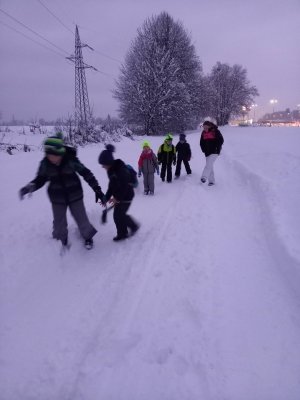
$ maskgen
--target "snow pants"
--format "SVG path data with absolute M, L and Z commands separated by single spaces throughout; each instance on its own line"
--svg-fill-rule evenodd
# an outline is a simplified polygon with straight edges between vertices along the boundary
M 179 177 L 180 176 L 181 168 L 181 164 L 183 161 L 186 171 L 187 174 L 191 174 L 191 169 L 189 163 L 186 159 L 183 159 L 178 157 L 177 162 L 175 173 L 175 176 Z
M 129 228 L 134 231 L 138 228 L 137 224 L 130 215 L 126 214 L 131 204 L 131 202 L 119 202 L 121 203 L 117 203 L 114 207 L 114 212 L 113 216 L 114 220 L 117 230 L 117 236 L 122 237 L 124 237 L 128 235 L 128 228 Z
M 218 157 L 218 154 L 212 154 L 206 157 L 206 164 L 202 173 L 202 177 L 200 178 L 208 179 L 209 183 L 215 183 L 215 180 L 213 167 L 215 162 Z
M 172 180 L 172 163 L 168 163 L 162 162 L 161 170 L 161 174 L 160 174 L 162 181 L 165 181 L 165 176 L 167 171 L 167 182 L 171 182 Z
M 68 238 L 67 213 L 67 208 L 69 207 L 71 213 L 76 222 L 78 227 L 81 234 L 84 239 L 90 239 L 98 232 L 91 224 L 86 213 L 85 207 L 82 199 L 75 202 L 70 203 L 69 205 L 65 204 L 56 204 L 52 203 L 53 219 L 53 238 L 60 240 L 64 243 Z
M 150 172 L 148 173 L 143 173 L 143 177 L 144 189 L 146 191 L 154 192 L 154 172 Z

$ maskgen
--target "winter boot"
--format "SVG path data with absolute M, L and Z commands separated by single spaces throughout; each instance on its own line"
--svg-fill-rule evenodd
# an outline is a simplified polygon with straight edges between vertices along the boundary
M 68 241 L 68 239 L 66 239 L 61 241 L 62 245 L 61 247 L 60 254 L 62 257 L 69 249 L 70 251 L 71 245 Z
M 88 250 L 92 249 L 93 247 L 93 240 L 92 238 L 90 239 L 86 239 L 84 243 L 85 248 Z
M 128 238 L 128 235 L 118 236 L 118 235 L 112 239 L 114 240 L 112 241 L 116 241 L 115 242 L 124 240 Z
M 136 227 L 131 229 L 131 236 L 134 236 L 137 232 L 139 230 L 140 226 L 139 224 L 136 224 Z

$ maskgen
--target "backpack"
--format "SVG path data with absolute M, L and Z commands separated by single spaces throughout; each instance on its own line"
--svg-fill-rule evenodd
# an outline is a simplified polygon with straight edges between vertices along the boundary
M 63 146 L 65 147 L 66 153 L 70 158 L 73 158 L 77 156 L 77 149 L 74 147 L 67 145 Z
M 130 177 L 130 179 L 129 184 L 134 188 L 136 188 L 138 185 L 137 173 L 133 167 L 131 165 L 127 164 L 126 167 L 129 173 Z

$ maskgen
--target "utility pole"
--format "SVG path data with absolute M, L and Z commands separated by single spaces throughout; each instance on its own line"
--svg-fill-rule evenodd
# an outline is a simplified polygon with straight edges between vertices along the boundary
M 92 50 L 94 49 L 86 44 L 81 43 L 78 27 L 76 24 L 75 37 L 75 55 L 66 58 L 74 62 L 75 66 L 75 117 L 76 133 L 82 135 L 84 141 L 86 141 L 88 134 L 92 127 L 92 117 L 89 102 L 85 71 L 86 68 L 90 68 L 96 71 L 98 70 L 92 66 L 88 65 L 83 61 L 82 50 L 83 47 L 86 47 Z

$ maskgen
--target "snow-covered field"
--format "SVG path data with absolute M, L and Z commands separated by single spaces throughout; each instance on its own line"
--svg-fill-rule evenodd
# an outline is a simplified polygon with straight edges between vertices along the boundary
M 24 145 L 28 145 L 32 147 L 32 150 L 40 149 L 41 147 L 42 141 L 45 136 L 55 134 L 55 128 L 52 126 L 43 126 L 35 130 L 35 133 L 30 133 L 30 126 L 0 126 L 0 143 L 4 143 L 8 144 L 21 146 Z
M 199 131 L 187 134 L 193 153 L 191 164 L 193 174 L 188 178 L 184 172 L 181 178 L 171 184 L 163 183 L 156 176 L 156 192 L 154 197 L 143 196 L 141 183 L 130 212 L 142 225 L 136 237 L 121 243 L 113 243 L 115 228 L 110 214 L 106 226 L 99 223 L 101 207 L 94 203 L 94 194 L 84 181 L 85 203 L 91 220 L 98 230 L 93 251 L 84 249 L 73 219 L 69 218 L 71 249 L 62 258 L 58 242 L 51 240 L 51 207 L 44 188 L 20 202 L 17 191 L 33 178 L 42 155 L 40 151 L 11 155 L 0 153 L 1 194 L 0 367 L 0 400 L 296 400 L 300 398 L 300 150 L 300 128 L 239 128 L 227 127 L 222 130 L 225 141 L 222 153 L 215 166 L 216 187 L 208 187 L 199 182 L 205 159 L 199 149 Z M 96 160 L 104 145 L 92 145 L 79 150 L 79 159 L 94 172 L 104 190 L 107 185 L 107 176 Z M 141 149 L 142 138 L 133 141 L 125 139 L 117 145 L 117 156 L 136 166 Z M 150 138 L 154 151 L 158 148 L 162 138 Z

